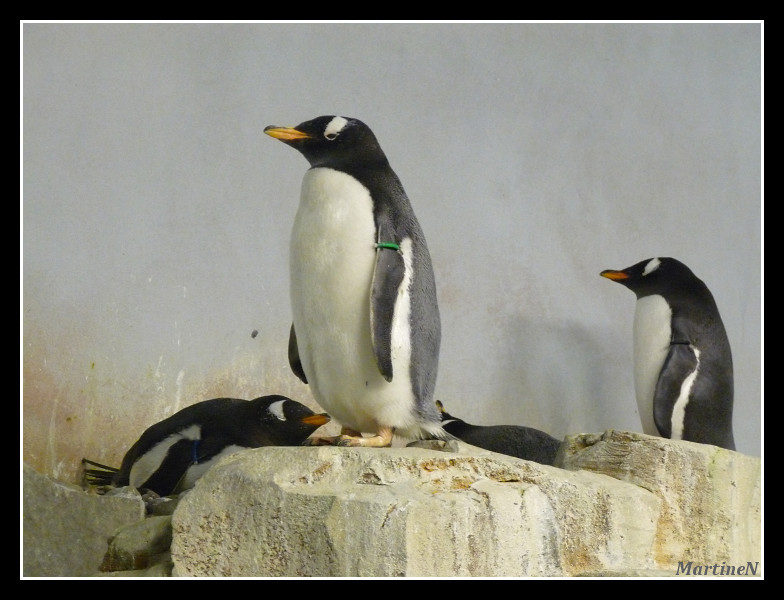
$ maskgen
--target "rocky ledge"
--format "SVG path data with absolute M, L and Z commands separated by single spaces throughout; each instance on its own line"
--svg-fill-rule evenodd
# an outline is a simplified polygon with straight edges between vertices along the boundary
M 85 522 L 75 514 L 64 524 L 54 503 L 112 503 L 117 496 L 93 496 L 76 487 L 61 497 L 41 492 L 41 475 L 25 472 L 24 567 L 25 575 L 89 575 L 215 577 L 407 577 L 645 576 L 761 575 L 761 459 L 711 446 L 618 431 L 567 436 L 553 467 L 492 453 L 458 442 L 424 442 L 403 448 L 268 447 L 239 452 L 216 465 L 189 491 L 168 503 L 163 501 L 144 519 L 137 518 L 145 503 L 135 490 L 125 489 L 118 495 L 136 506 L 126 525 L 108 527 L 101 554 L 96 551 L 77 568 L 68 553 L 55 557 L 51 548 L 63 542 L 60 537 L 84 535 Z M 29 500 L 28 480 L 35 481 L 36 498 Z

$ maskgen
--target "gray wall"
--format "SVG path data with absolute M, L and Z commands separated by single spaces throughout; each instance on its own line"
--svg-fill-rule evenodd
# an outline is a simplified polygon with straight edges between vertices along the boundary
M 676 256 L 712 288 L 733 345 L 736 386 L 735 428 L 738 451 L 758 456 L 761 448 L 761 24 L 25 24 L 23 28 L 23 457 L 37 469 L 65 479 L 74 478 L 81 455 L 116 463 L 145 427 L 195 401 L 218 396 L 250 397 L 279 392 L 310 404 L 309 390 L 291 374 L 285 357 L 290 315 L 288 292 L 288 240 L 306 160 L 261 132 L 266 125 L 293 125 L 324 113 L 359 117 L 372 127 L 410 196 L 428 238 L 439 288 L 444 333 L 437 395 L 451 412 L 471 422 L 527 424 L 560 437 L 569 433 L 640 429 L 634 396 L 631 357 L 634 295 L 598 275 L 604 268 L 622 268 L 652 256 Z

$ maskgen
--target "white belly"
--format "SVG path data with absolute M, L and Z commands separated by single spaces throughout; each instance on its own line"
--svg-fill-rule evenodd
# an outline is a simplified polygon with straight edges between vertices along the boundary
M 337 422 L 362 432 L 376 432 L 380 424 L 401 428 L 409 424 L 411 391 L 406 389 L 409 373 L 405 352 L 393 352 L 394 379 L 389 383 L 380 375 L 372 347 L 370 317 L 370 295 L 376 252 L 376 232 L 371 198 L 367 189 L 352 177 L 331 169 L 317 168 L 307 172 L 303 180 L 301 198 L 292 233 L 290 252 L 290 285 L 293 319 L 300 357 L 315 399 Z M 408 316 L 407 311 L 396 311 L 396 321 Z M 389 402 L 402 399 L 406 402 Z
M 668 353 L 671 339 L 671 311 L 666 301 L 659 294 L 638 299 L 636 303 L 634 325 L 634 374 L 636 395 L 639 413 L 644 433 L 658 436 L 659 432 L 655 425 L 653 411 L 653 401 L 658 378 Z

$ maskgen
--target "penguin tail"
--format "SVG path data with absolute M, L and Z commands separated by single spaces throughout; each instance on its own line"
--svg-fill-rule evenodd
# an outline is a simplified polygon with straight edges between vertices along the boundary
M 103 493 L 108 488 L 113 486 L 113 479 L 119 469 L 99 463 L 83 458 L 82 461 L 83 468 L 82 479 L 82 487 L 87 487 L 98 488 L 99 493 Z M 97 468 L 84 468 L 89 465 Z
M 423 426 L 417 431 L 406 431 L 404 437 L 418 441 L 421 440 L 435 440 L 448 441 L 452 440 L 459 441 L 457 437 L 447 431 L 439 424 L 431 424 L 428 426 Z

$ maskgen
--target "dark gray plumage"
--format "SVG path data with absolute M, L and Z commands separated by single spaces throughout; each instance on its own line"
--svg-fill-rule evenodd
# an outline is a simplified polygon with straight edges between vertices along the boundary
M 303 179 L 300 201 L 291 236 L 290 269 L 293 322 L 289 342 L 289 359 L 293 372 L 310 387 L 317 402 L 342 425 L 342 435 L 317 442 L 353 446 L 388 446 L 394 434 L 414 438 L 441 436 L 440 418 L 432 399 L 436 381 L 440 343 L 440 323 L 434 275 L 425 237 L 401 183 L 369 127 L 357 119 L 326 115 L 293 127 L 267 127 L 264 132 L 301 152 L 311 165 Z M 362 432 L 374 434 L 363 438 Z
M 271 395 L 250 400 L 227 398 L 212 399 L 196 403 L 149 427 L 126 453 L 119 470 L 83 458 L 83 464 L 99 467 L 98 469 L 85 469 L 85 482 L 90 485 L 120 487 L 130 485 L 139 489 L 150 490 L 161 496 L 175 494 L 191 487 L 219 458 L 246 448 L 301 445 L 316 429 L 330 420 L 328 415 L 315 413 L 303 404 L 280 395 Z
M 601 275 L 630 289 L 637 296 L 634 327 L 634 376 L 637 400 L 644 432 L 668 438 L 711 444 L 733 450 L 735 446 L 732 426 L 733 406 L 733 366 L 730 344 L 714 298 L 706 285 L 683 263 L 672 257 L 647 259 L 622 270 L 604 270 Z
M 446 412 L 441 401 L 435 401 L 442 414 L 442 423 L 445 431 L 462 441 L 486 450 L 548 465 L 553 465 L 557 453 L 562 442 L 547 433 L 530 427 L 513 425 L 496 425 L 486 426 L 470 424 Z

